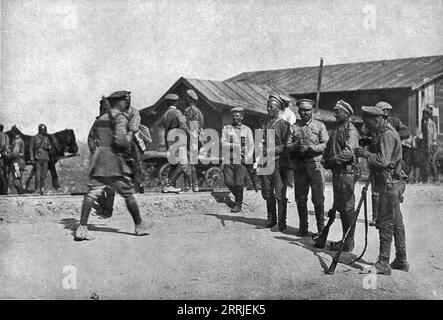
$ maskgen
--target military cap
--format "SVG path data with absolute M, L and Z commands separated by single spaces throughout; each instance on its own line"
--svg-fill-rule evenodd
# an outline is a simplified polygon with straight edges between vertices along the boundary
M 281 104 L 283 104 L 283 102 L 281 98 L 278 94 L 270 94 L 268 100 L 271 100 L 272 99 L 280 103 Z
M 117 91 L 113 93 L 108 97 L 106 98 L 110 99 L 124 99 L 128 98 L 131 93 L 130 91 Z
M 244 108 L 242 107 L 236 107 L 231 109 L 231 113 L 238 112 L 238 113 L 242 113 L 244 112 Z
M 336 104 L 334 108 L 333 108 L 334 110 L 339 109 L 341 109 L 348 113 L 349 115 L 353 115 L 354 114 L 352 106 L 343 100 L 338 100 Z
M 362 110 L 364 115 L 367 115 L 375 117 L 377 116 L 381 116 L 383 115 L 383 111 L 381 108 L 373 106 L 362 106 Z
M 382 101 L 376 103 L 375 107 L 380 108 L 382 110 L 391 110 L 393 108 L 389 103 Z
M 284 103 L 290 103 L 291 101 L 292 100 L 288 97 L 284 95 L 279 95 L 281 99 Z
M 195 91 L 193 90 L 187 90 L 186 92 L 188 96 L 192 99 L 196 101 L 198 100 L 198 97 Z
M 315 103 L 315 101 L 311 99 L 301 99 L 297 101 L 296 104 L 299 108 L 300 109 L 307 110 L 311 110 L 313 107 Z
M 179 99 L 178 95 L 170 93 L 171 94 L 167 94 L 164 99 L 167 100 L 171 100 L 175 101 Z

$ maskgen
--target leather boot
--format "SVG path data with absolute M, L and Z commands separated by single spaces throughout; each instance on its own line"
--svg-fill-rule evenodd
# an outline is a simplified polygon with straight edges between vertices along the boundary
M 235 205 L 232 209 L 231 212 L 236 213 L 241 212 L 242 208 L 243 198 L 243 186 L 234 186 L 233 188 L 235 199 Z
M 287 200 L 278 200 L 278 222 L 276 230 L 273 231 L 277 231 L 277 230 L 281 232 L 285 231 L 287 228 L 286 222 L 287 210 Z M 275 229 L 275 228 L 276 227 L 272 228 Z
M 378 261 L 374 264 L 377 274 L 391 275 L 391 267 L 389 264 L 389 258 L 379 256 Z
M 298 236 L 303 237 L 309 236 L 308 231 L 308 218 L 307 203 L 298 203 L 297 201 L 297 207 L 299 218 L 299 227 Z
M 317 227 L 318 235 L 323 231 L 324 227 L 324 205 L 316 205 L 315 207 L 314 205 L 316 219 L 316 223 Z
M 406 252 L 396 252 L 396 257 L 390 265 L 392 269 L 394 269 L 403 271 L 408 272 L 409 270 L 409 264 L 406 257 Z
M 277 221 L 276 212 L 276 200 L 274 199 L 270 200 L 267 200 L 267 222 L 265 223 L 265 227 L 267 228 L 271 228 L 275 226 Z

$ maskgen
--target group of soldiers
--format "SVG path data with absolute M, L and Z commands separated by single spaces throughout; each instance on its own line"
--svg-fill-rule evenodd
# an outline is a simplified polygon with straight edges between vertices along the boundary
M 310 188 L 315 212 L 317 236 L 322 232 L 325 224 L 324 191 L 325 169 L 331 169 L 334 199 L 333 210 L 339 212 L 344 236 L 344 241 L 331 242 L 330 250 L 337 251 L 342 246 L 344 251 L 350 252 L 354 249 L 355 215 L 355 184 L 361 176 L 359 158 L 365 158 L 369 164 L 372 189 L 377 196 L 373 203 L 374 210 L 377 214 L 372 219 L 379 232 L 380 240 L 380 252 L 375 267 L 378 273 L 391 275 L 391 268 L 408 271 L 409 267 L 406 255 L 405 233 L 400 207 L 407 177 L 403 172 L 402 145 L 399 134 L 390 122 L 394 121 L 394 126 L 402 128 L 401 122 L 384 111 L 389 104 L 381 102 L 373 106 L 362 107 L 365 130 L 371 140 L 369 149 L 359 146 L 360 134 L 349 118 L 354 114 L 352 105 L 340 99 L 334 107 L 334 113 L 337 123 L 330 136 L 324 124 L 312 118 L 315 101 L 308 99 L 297 100 L 298 112 L 301 120 L 290 123 L 287 119 L 287 98 L 277 94 L 271 94 L 267 102 L 267 119 L 262 127 L 264 135 L 262 145 L 265 157 L 271 146 L 267 146 L 267 134 L 273 129 L 275 150 L 274 157 L 275 165 L 272 173 L 261 175 L 261 194 L 266 203 L 267 218 L 265 226 L 275 231 L 285 232 L 287 228 L 287 188 L 293 171 L 294 191 L 299 219 L 298 237 L 308 237 L 308 194 Z M 223 127 L 222 143 L 230 147 L 233 152 L 239 152 L 245 160 L 252 156 L 251 152 L 243 156 L 242 151 L 245 145 L 253 145 L 252 130 L 242 123 L 244 111 L 242 108 L 235 108 L 231 110 L 233 124 Z M 223 164 L 224 181 L 235 197 L 234 206 L 231 212 L 240 212 L 243 195 L 243 184 L 246 168 L 246 161 L 239 164 Z M 389 265 L 392 239 L 394 238 L 396 251 L 395 258 Z M 258 165 L 258 175 L 265 164 Z
M 9 136 L 3 132 L 4 126 L 0 123 L 0 194 L 7 194 L 11 186 L 14 186 L 18 194 L 26 192 L 22 180 L 26 165 L 25 158 L 25 144 L 20 134 L 15 133 L 11 142 Z M 37 135 L 33 136 L 30 141 L 29 148 L 30 163 L 32 164 L 35 172 L 35 193 L 42 194 L 46 192 L 46 181 L 48 170 L 48 164 L 50 153 L 52 146 L 47 132 L 47 128 L 45 124 L 39 124 Z

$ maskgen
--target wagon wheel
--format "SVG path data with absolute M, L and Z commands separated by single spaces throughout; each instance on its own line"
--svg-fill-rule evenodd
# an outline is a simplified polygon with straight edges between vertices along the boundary
M 158 171 L 155 164 L 154 163 L 150 163 L 144 162 L 143 165 L 143 170 L 145 178 L 145 179 L 144 183 L 146 188 L 150 189 L 158 187 L 161 183 L 160 179 L 158 177 Z
M 211 188 L 220 188 L 224 187 L 224 179 L 222 170 L 218 167 L 211 167 L 206 171 L 205 176 L 205 183 Z
M 171 167 L 169 163 L 165 163 L 160 169 L 158 173 L 158 178 L 160 182 L 160 184 L 164 186 L 167 184 L 169 175 L 169 170 L 170 172 Z M 178 179 L 176 183 L 176 187 L 178 187 L 184 189 L 184 184 L 183 173 Z

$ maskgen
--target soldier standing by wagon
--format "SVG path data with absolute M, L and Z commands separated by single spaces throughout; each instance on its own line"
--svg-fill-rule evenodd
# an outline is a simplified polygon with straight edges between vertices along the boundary
M 189 137 L 189 130 L 186 119 L 180 110 L 177 109 L 176 104 L 179 98 L 176 94 L 166 94 L 165 99 L 168 109 L 160 121 L 160 125 L 165 129 L 165 139 L 168 150 L 175 142 L 175 140 L 171 140 L 176 137 L 171 134 L 171 130 L 177 129 L 182 131 L 177 133 L 186 134 L 186 137 Z M 187 150 L 185 146 L 180 146 L 178 149 L 178 160 L 177 164 L 170 164 L 170 168 L 168 181 L 163 190 L 166 193 L 170 192 L 174 193 L 182 191 L 181 188 L 177 188 L 176 183 L 179 176 L 183 173 L 187 179 L 184 181 L 192 179 L 189 163 L 187 155 Z
M 359 137 L 358 131 L 349 119 L 353 112 L 352 106 L 340 99 L 334 108 L 334 115 L 337 119 L 338 125 L 332 132 L 323 155 L 323 164 L 325 169 L 331 169 L 332 173 L 333 195 L 334 200 L 333 205 L 333 210 L 339 212 L 344 236 L 349 228 L 351 228 L 344 245 L 344 251 L 351 252 L 354 247 L 354 242 L 355 224 L 352 224 L 355 214 L 355 183 L 359 176 L 360 172 L 357 161 L 354 156 L 354 149 L 358 147 Z M 341 247 L 342 242 L 333 242 L 331 245 L 331 250 L 336 251 Z
M 184 114 L 187 120 L 187 124 L 190 131 L 190 135 L 197 138 L 196 140 L 198 141 L 199 134 L 204 125 L 204 118 L 201 110 L 197 107 L 196 102 L 198 101 L 198 97 L 194 90 L 188 90 L 186 93 L 186 101 L 188 105 L 184 111 Z M 192 191 L 199 191 L 198 177 L 196 171 L 195 164 L 189 164 L 191 172 L 192 178 Z M 193 145 L 193 140 L 190 140 L 189 147 L 189 152 L 194 154 L 194 152 L 198 153 L 198 145 Z

